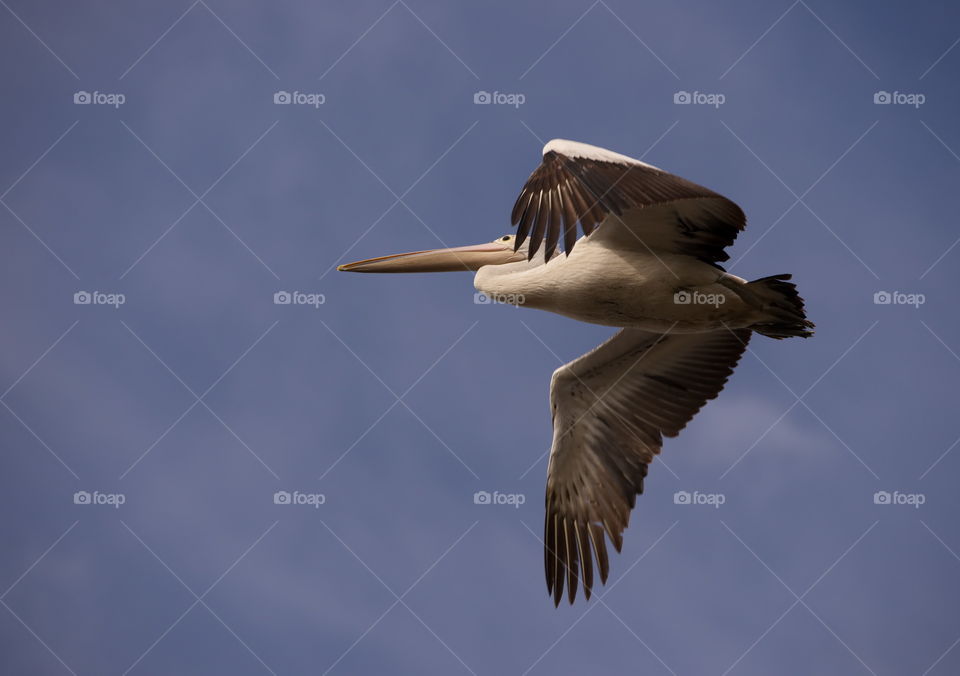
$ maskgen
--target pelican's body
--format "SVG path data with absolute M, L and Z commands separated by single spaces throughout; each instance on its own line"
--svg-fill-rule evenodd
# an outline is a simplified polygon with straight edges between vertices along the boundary
M 614 327 L 628 327 L 657 332 L 695 332 L 747 326 L 759 320 L 759 315 L 735 290 L 746 282 L 696 259 L 676 254 L 657 256 L 645 252 L 612 250 L 603 238 L 581 238 L 569 256 L 556 256 L 546 263 L 541 252 L 529 261 L 483 266 L 474 278 L 474 287 L 491 298 L 502 299 L 519 306 L 549 311 L 580 321 Z M 677 295 L 684 292 L 692 299 L 710 299 L 711 303 L 675 303 Z
M 543 148 L 543 163 L 531 174 L 515 204 L 511 218 L 518 232 L 485 244 L 393 255 L 342 265 L 339 270 L 362 272 L 399 272 L 476 271 L 474 287 L 495 300 L 552 312 L 578 320 L 622 329 L 603 344 L 554 371 L 550 386 L 550 407 L 554 433 L 547 476 L 544 558 L 547 587 L 558 605 L 566 585 L 571 604 L 580 583 L 589 600 L 596 566 L 602 583 L 608 578 L 607 539 L 619 552 L 632 507 L 664 437 L 676 436 L 697 411 L 720 392 L 755 332 L 776 339 L 811 336 L 813 324 L 806 320 L 803 301 L 785 274 L 748 281 L 725 272 L 718 264 L 728 259 L 725 250 L 747 223 L 741 208 L 722 195 L 633 158 L 582 143 L 554 139 Z M 566 255 L 554 255 L 562 238 Z

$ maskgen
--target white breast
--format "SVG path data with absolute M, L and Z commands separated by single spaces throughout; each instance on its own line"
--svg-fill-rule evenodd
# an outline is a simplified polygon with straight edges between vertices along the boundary
M 569 256 L 559 254 L 544 264 L 542 255 L 535 256 L 534 260 L 497 266 L 486 266 L 480 269 L 475 278 L 475 287 L 495 300 L 553 312 L 584 321 L 609 325 L 622 325 L 622 310 L 629 304 L 635 313 L 639 302 L 652 296 L 650 288 L 643 289 L 657 276 L 652 266 L 657 264 L 656 259 L 646 260 L 633 255 L 628 258 L 603 246 L 590 242 L 588 238 L 582 238 Z

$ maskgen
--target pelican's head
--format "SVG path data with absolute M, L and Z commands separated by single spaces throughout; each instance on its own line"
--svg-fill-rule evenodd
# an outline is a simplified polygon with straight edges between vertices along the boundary
M 340 265 L 337 269 L 341 271 L 376 273 L 443 272 L 452 271 L 476 271 L 485 266 L 525 261 L 527 257 L 526 243 L 515 251 L 515 235 L 508 234 L 488 243 L 450 248 L 428 250 L 383 256 Z

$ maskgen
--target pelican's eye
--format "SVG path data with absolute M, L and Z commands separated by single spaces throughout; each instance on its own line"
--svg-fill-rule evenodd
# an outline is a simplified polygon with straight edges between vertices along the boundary
M 510 240 L 510 236 L 508 235 L 506 235 L 502 237 L 500 240 L 505 242 Z

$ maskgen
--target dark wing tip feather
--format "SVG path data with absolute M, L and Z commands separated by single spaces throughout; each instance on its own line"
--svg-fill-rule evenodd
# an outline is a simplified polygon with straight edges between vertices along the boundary
M 555 607 L 560 605 L 566 588 L 568 602 L 573 605 L 578 589 L 582 587 L 586 601 L 590 599 L 594 590 L 594 572 L 596 568 L 601 584 L 606 584 L 609 573 L 609 564 L 604 527 L 580 515 L 565 515 L 555 506 L 557 501 L 548 499 L 545 517 L 544 538 L 544 566 L 548 595 L 552 597 Z M 615 509 L 625 512 L 616 517 L 616 526 L 613 530 L 616 536 L 609 536 L 618 553 L 622 545 L 622 531 L 628 519 L 630 509 L 626 504 Z

